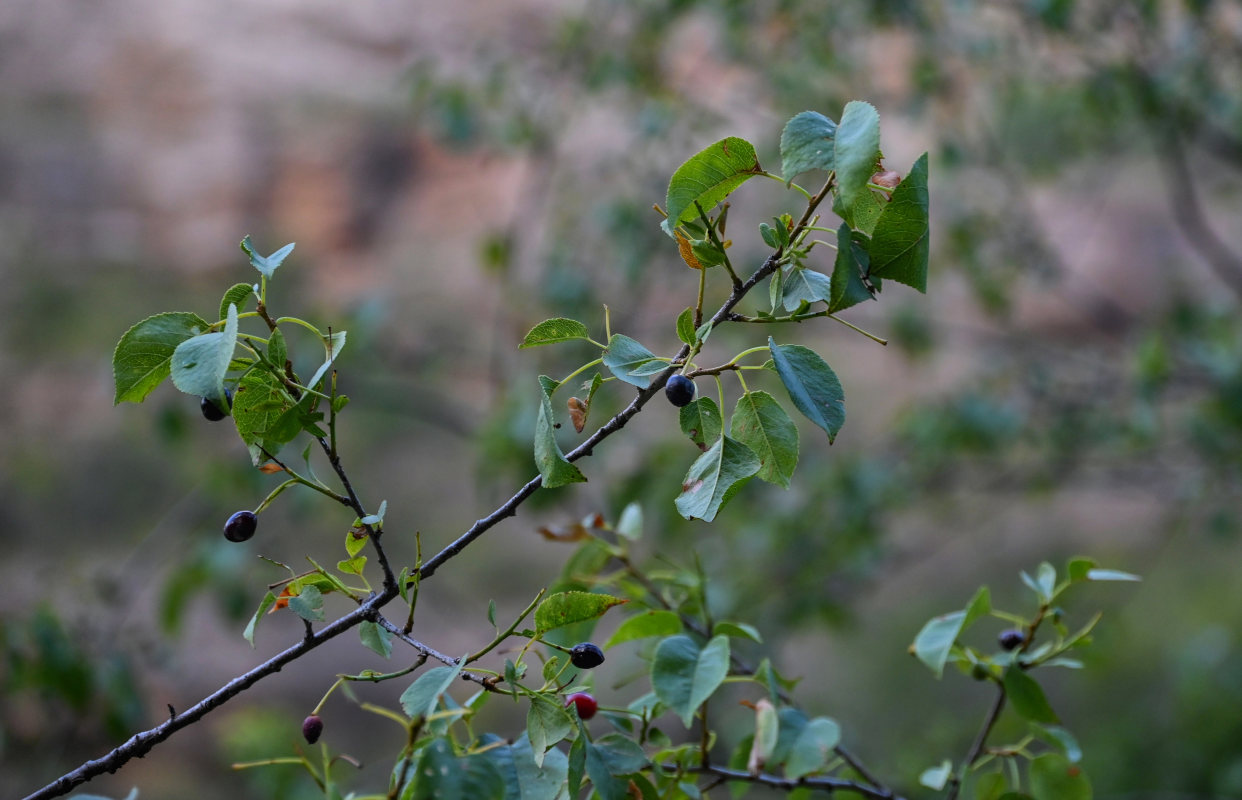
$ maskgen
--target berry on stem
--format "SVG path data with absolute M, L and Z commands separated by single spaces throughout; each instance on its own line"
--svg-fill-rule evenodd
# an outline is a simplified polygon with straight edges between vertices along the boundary
M 670 403 L 677 407 L 684 407 L 694 400 L 695 392 L 695 386 L 693 381 L 681 374 L 671 376 L 665 386 L 665 393 Z
M 597 645 L 588 642 L 575 645 L 570 651 L 570 660 L 572 665 L 580 669 L 591 669 L 600 665 L 605 659 L 603 652 Z
M 576 707 L 579 718 L 585 721 L 590 719 L 595 716 L 598 708 L 597 702 L 593 696 L 587 693 L 579 692 L 567 696 L 565 702 L 566 707 L 572 704 Z
M 254 512 L 247 510 L 242 510 L 231 515 L 224 526 L 224 537 L 232 542 L 242 542 L 251 538 L 255 533 L 257 526 L 257 517 Z
M 998 634 L 998 640 L 1000 647 L 1007 651 L 1011 651 L 1021 645 L 1025 639 L 1024 633 L 1018 629 L 1007 629 Z
M 302 735 L 308 744 L 315 744 L 321 736 L 324 726 L 322 719 L 317 714 L 313 714 L 305 718 L 302 725 Z
M 222 420 L 228 415 L 228 411 L 222 410 L 215 401 L 207 397 L 201 397 L 200 409 L 204 417 L 209 421 L 213 422 Z M 225 402 L 231 411 L 231 391 L 226 389 L 225 392 Z

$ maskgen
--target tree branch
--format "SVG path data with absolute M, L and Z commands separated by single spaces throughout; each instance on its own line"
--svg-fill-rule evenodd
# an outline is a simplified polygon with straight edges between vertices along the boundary
M 958 771 L 954 774 L 949 783 L 949 791 L 945 800 L 956 800 L 966 773 L 983 752 L 986 741 L 1004 706 L 1006 698 L 1006 693 L 1003 685 L 998 685 L 998 691 L 997 696 L 977 734 L 966 757 Z
M 904 800 L 901 797 L 886 789 L 874 787 L 846 779 L 831 777 L 805 777 L 797 779 L 790 779 L 764 773 L 752 774 L 748 772 L 716 766 L 690 767 L 679 767 L 675 765 L 660 765 L 661 769 L 672 772 L 681 771 L 718 776 L 724 780 L 753 783 L 787 791 L 802 788 L 821 789 L 830 793 L 838 791 L 849 791 L 874 800 Z

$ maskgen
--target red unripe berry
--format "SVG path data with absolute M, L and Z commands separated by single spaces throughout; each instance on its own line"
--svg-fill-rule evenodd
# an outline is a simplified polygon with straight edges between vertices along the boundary
M 590 694 L 579 692 L 567 696 L 565 702 L 567 708 L 571 703 L 575 706 L 579 717 L 583 720 L 588 720 L 595 716 L 598 708 L 597 701 Z

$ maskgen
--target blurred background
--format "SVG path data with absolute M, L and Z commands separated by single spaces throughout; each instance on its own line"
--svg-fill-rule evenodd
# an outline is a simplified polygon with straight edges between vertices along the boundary
M 1238 580 L 1242 435 L 1242 5 L 1226 0 L 945 0 L 871 3 L 515 0 L 511 2 L 63 2 L 9 0 L 0 7 L 0 359 L 9 380 L 0 397 L 0 795 L 21 796 L 166 717 L 297 638 L 301 626 L 281 614 L 264 620 L 253 652 L 240 631 L 279 569 L 254 557 L 337 559 L 349 518 L 308 493 L 290 492 L 263 515 L 257 538 L 239 547 L 218 535 L 229 513 L 256 505 L 278 479 L 256 473 L 229 425 L 204 423 L 195 400 L 164 386 L 140 406 L 113 407 L 110 355 L 133 322 L 166 309 L 212 314 L 225 287 L 255 278 L 236 244 L 248 232 L 264 253 L 298 242 L 269 292 L 272 309 L 349 331 L 339 386 L 353 401 L 340 422 L 344 461 L 369 508 L 388 499 L 389 550 L 404 563 L 451 540 L 534 475 L 530 444 L 540 373 L 563 376 L 591 355 L 572 346 L 516 351 L 523 333 L 546 316 L 575 316 L 602 338 L 604 302 L 613 326 L 665 355 L 677 348 L 672 322 L 697 285 L 651 211 L 681 161 L 724 134 L 748 137 L 774 172 L 783 122 L 806 108 L 838 118 L 845 101 L 865 98 L 880 110 L 887 166 L 902 172 L 929 150 L 934 247 L 927 298 L 896 284 L 846 318 L 893 341 L 886 349 L 828 321 L 781 333 L 822 353 L 845 385 L 848 421 L 833 447 L 807 427 L 792 489 L 752 482 L 711 525 L 681 521 L 671 503 L 697 450 L 678 433 L 675 410 L 659 401 L 582 464 L 590 483 L 540 494 L 424 588 L 417 634 L 444 652 L 461 653 L 489 639 L 488 599 L 508 618 L 557 576 L 569 549 L 540 539 L 534 529 L 643 504 L 647 550 L 688 564 L 697 552 L 714 581 L 717 613 L 759 625 L 767 642 L 751 651 L 804 678 L 797 697 L 808 712 L 833 716 L 874 772 L 913 797 L 921 769 L 964 753 L 991 699 L 988 689 L 951 672 L 939 684 L 905 649 L 928 616 L 959 608 L 985 583 L 999 606 L 1030 611 L 1017 573 L 1079 554 L 1144 576 L 1143 583 L 1087 586 L 1069 599 L 1071 621 L 1106 611 L 1083 670 L 1050 676 L 1050 700 L 1083 746 L 1098 798 L 1242 798 L 1242 588 Z M 292 770 L 229 772 L 231 761 L 291 753 L 304 717 L 341 670 L 397 669 L 344 636 L 88 790 L 122 796 L 137 784 L 145 797 L 315 797 L 312 783 Z M 401 738 L 338 696 L 325 709 L 328 743 L 364 761 L 352 787 L 381 788 Z M 757 265 L 764 255 L 756 224 L 799 205 L 781 186 L 750 183 L 732 199 L 733 263 Z M 729 331 L 711 343 L 723 362 L 754 331 Z M 595 422 L 630 398 L 609 383 Z M 291 348 L 312 366 L 318 346 L 291 333 Z M 492 729 L 511 736 L 523 723 L 499 710 Z M 402 687 L 376 687 L 361 697 L 390 703 Z

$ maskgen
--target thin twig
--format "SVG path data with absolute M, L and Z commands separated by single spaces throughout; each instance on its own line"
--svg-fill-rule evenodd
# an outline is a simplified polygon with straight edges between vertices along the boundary
M 717 776 L 726 780 L 753 783 L 788 791 L 800 788 L 822 789 L 828 792 L 849 791 L 874 800 L 905 800 L 889 790 L 868 785 L 851 780 L 827 776 L 792 779 L 764 773 L 753 774 L 745 771 L 716 766 L 690 767 L 679 767 L 675 765 L 659 765 L 660 769 L 675 773 L 679 768 L 683 771 Z
M 945 800 L 956 800 L 961 788 L 965 774 L 982 753 L 986 745 L 986 741 L 1004 706 L 1006 698 L 1006 693 L 1003 685 L 998 685 L 998 693 L 983 722 L 959 770 L 954 774 L 949 783 L 949 791 Z

